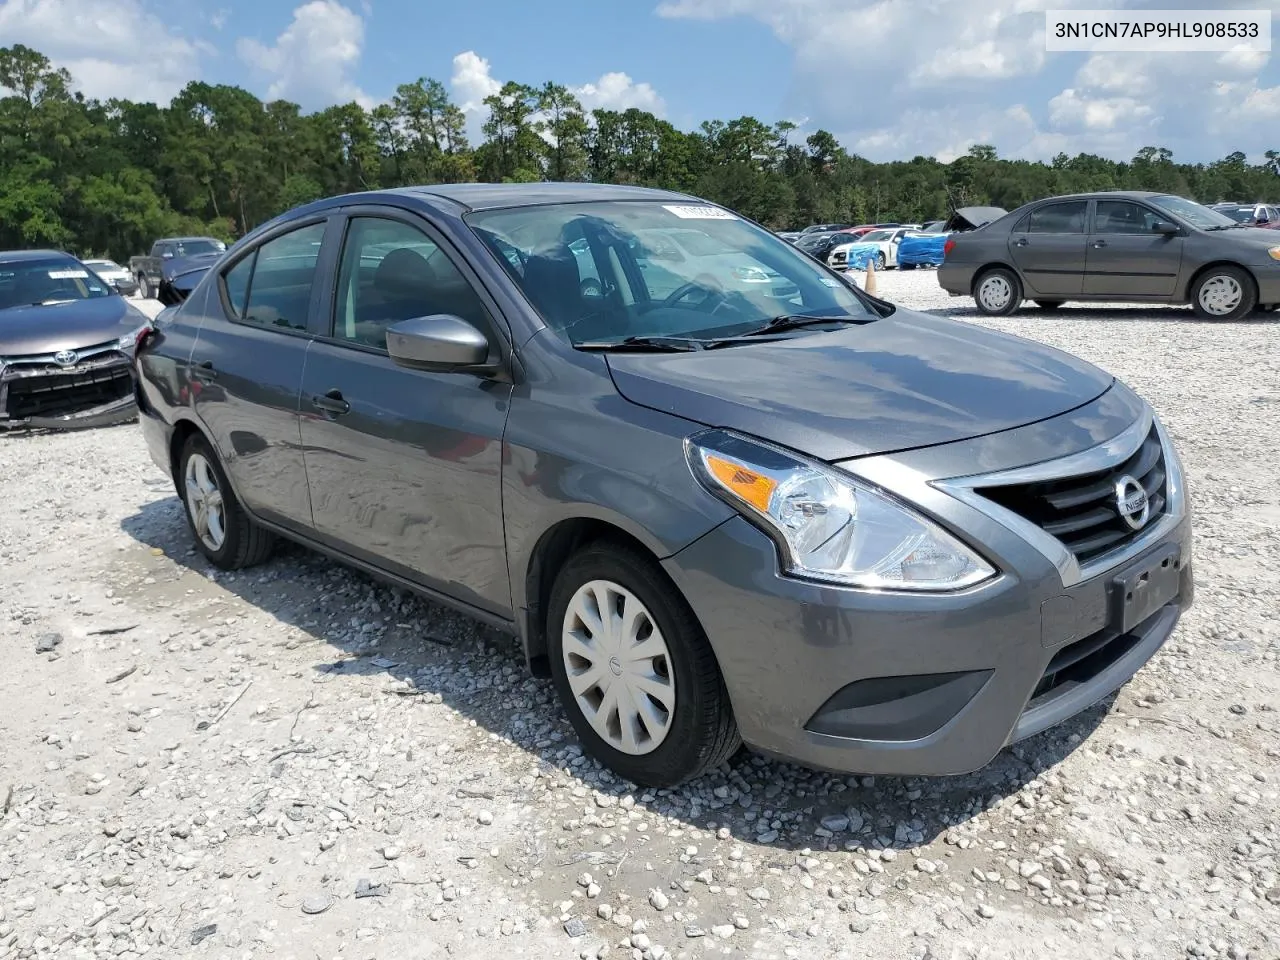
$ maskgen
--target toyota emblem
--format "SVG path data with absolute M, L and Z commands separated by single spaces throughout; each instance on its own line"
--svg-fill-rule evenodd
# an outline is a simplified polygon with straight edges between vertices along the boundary
M 1125 475 L 1118 479 L 1115 485 L 1115 504 L 1119 517 L 1133 530 L 1140 530 L 1148 521 L 1150 514 L 1150 502 L 1145 490 L 1139 482 L 1131 476 Z
M 75 365 L 79 358 L 77 352 L 72 350 L 65 350 L 55 353 L 53 358 L 59 366 L 67 367 Z

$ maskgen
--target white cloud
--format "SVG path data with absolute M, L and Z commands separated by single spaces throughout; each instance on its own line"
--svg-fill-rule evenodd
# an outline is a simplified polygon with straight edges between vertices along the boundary
M 1044 13 L 1046 9 L 1176 7 L 1192 5 L 1190 0 L 984 0 L 981 4 L 946 0 L 662 0 L 656 12 L 666 18 L 712 21 L 744 16 L 762 23 L 793 51 L 796 74 L 784 109 L 811 117 L 810 126 L 835 131 L 845 145 L 873 159 L 892 159 L 919 153 L 953 156 L 974 143 L 994 143 L 1002 155 L 1046 159 L 1058 151 L 1098 153 L 1126 159 L 1144 144 L 1168 146 L 1183 159 L 1215 159 L 1236 148 L 1255 155 L 1272 146 L 1270 118 L 1280 99 L 1268 53 L 1093 54 L 1045 53 Z M 1280 8 L 1280 0 L 1221 0 L 1200 6 Z M 832 65 L 839 65 L 839 80 L 833 80 Z
M 635 83 L 628 74 L 621 72 L 612 72 L 602 75 L 598 81 L 571 88 L 587 112 L 594 109 L 623 110 L 634 108 L 650 112 L 658 116 L 664 116 L 666 107 L 662 98 L 648 82 Z
M 359 64 L 364 40 L 364 22 L 361 16 L 335 0 L 311 0 L 295 9 L 290 23 L 270 46 L 244 36 L 237 41 L 237 53 L 247 65 L 272 78 L 266 95 L 270 99 L 282 98 L 297 102 L 307 109 L 321 109 L 335 104 L 355 101 L 369 108 L 375 102 L 359 88 L 351 76 Z
M 494 77 L 490 61 L 470 49 L 453 57 L 453 69 L 450 83 L 453 99 L 467 117 L 468 136 L 475 142 L 479 139 L 482 126 L 489 114 L 484 98 L 497 94 L 504 82 Z M 587 111 L 597 108 L 623 110 L 634 107 L 663 117 L 666 107 L 665 102 L 650 83 L 636 82 L 624 72 L 608 72 L 592 83 L 568 87 Z
M 138 0 L 0 0 L 0 44 L 25 44 L 48 56 L 55 66 L 67 69 L 72 75 L 75 88 L 92 98 L 105 99 L 114 97 L 165 104 L 190 80 L 197 79 L 201 72 L 200 58 L 213 52 L 206 43 L 192 42 L 171 31 L 166 23 L 147 11 Z M 146 36 L 145 44 L 138 41 L 140 36 Z

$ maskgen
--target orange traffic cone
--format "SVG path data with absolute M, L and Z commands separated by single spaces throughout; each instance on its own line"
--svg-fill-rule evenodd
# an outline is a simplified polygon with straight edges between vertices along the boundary
M 876 295 L 877 291 L 875 264 L 874 258 L 868 260 L 865 273 L 866 273 L 864 284 L 864 291 L 871 295 Z

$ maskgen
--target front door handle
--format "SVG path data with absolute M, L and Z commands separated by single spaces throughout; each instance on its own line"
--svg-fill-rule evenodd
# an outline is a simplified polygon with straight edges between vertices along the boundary
M 316 409 L 332 416 L 338 416 L 348 413 L 351 405 L 344 398 L 340 390 L 333 389 L 322 395 L 314 395 L 311 399 L 312 406 Z
M 191 375 L 196 379 L 205 382 L 210 382 L 216 379 L 217 373 L 211 361 L 204 361 L 191 367 Z
M 1015 245 L 1020 247 L 1024 247 L 1028 245 L 1028 240 L 1024 237 L 1015 240 Z
M 1098 239 L 1093 242 L 1092 245 L 1095 249 L 1103 248 L 1107 246 L 1107 242 L 1102 239 Z

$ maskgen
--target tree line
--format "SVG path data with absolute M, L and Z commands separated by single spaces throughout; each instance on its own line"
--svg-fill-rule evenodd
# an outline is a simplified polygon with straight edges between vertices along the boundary
M 766 123 L 754 117 L 708 121 L 686 132 L 644 110 L 586 110 L 568 87 L 550 81 L 539 87 L 510 82 L 483 102 L 488 111 L 480 144 L 468 141 L 464 114 L 440 81 L 425 78 L 399 86 L 391 99 L 370 110 L 351 102 L 308 114 L 284 99 L 265 102 L 240 87 L 191 82 L 166 107 L 117 99 L 95 101 L 74 90 L 72 76 L 34 49 L 17 44 L 0 51 L 0 248 L 58 247 L 78 253 L 126 258 L 162 235 L 208 234 L 231 240 L 292 206 L 339 193 L 434 182 L 574 180 L 659 186 L 710 198 L 778 230 L 819 222 L 917 222 L 946 217 L 950 204 L 1013 207 L 1043 196 L 1106 189 L 1154 189 L 1207 201 L 1280 201 L 1280 151 L 1270 151 L 1258 166 L 1238 151 L 1212 163 L 1176 163 L 1168 149 L 1146 146 L 1128 161 L 1061 153 L 1048 162 L 1002 159 L 991 145 L 978 145 L 948 164 L 928 156 L 877 164 L 848 151 L 825 129 L 804 136 L 789 122 Z

